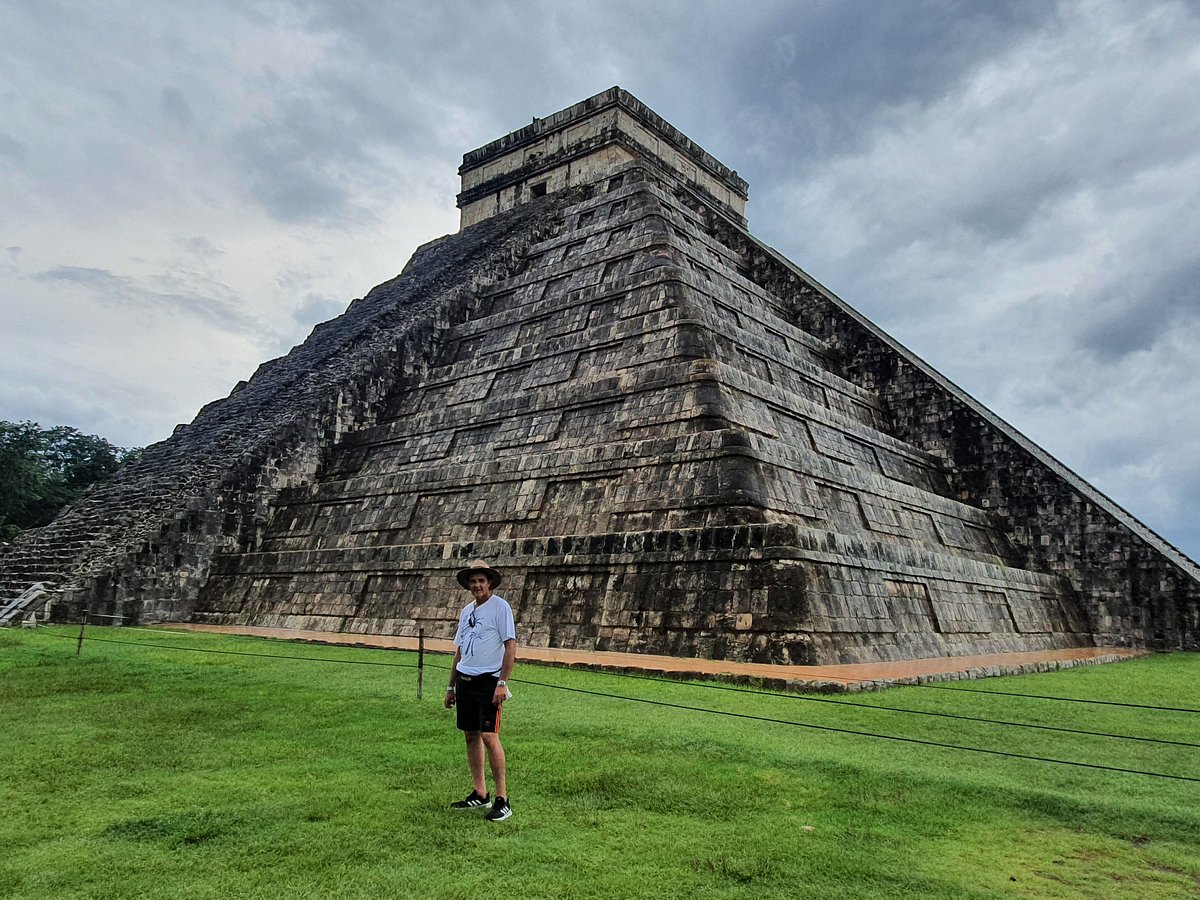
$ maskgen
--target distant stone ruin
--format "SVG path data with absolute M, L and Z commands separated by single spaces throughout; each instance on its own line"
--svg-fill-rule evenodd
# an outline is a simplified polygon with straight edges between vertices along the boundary
M 196 417 L 44 528 L 25 534 L 0 557 L 3 598 L 44 581 L 60 618 L 134 622 L 190 620 L 350 632 L 449 636 L 462 600 L 451 575 L 467 558 L 484 557 L 503 570 L 522 644 L 788 663 L 848 662 L 1092 645 L 1199 649 L 1200 567 L 745 230 L 746 182 L 625 91 L 615 87 L 467 154 L 462 165 L 462 230 L 420 248 L 405 269 Z

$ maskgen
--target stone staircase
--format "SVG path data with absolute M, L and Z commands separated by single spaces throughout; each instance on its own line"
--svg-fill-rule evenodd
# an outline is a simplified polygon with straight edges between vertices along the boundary
M 6 602 L 0 600 L 0 627 L 9 627 L 21 624 L 36 623 L 36 614 L 43 609 L 50 600 L 52 595 L 46 588 L 45 584 L 41 582 L 35 582 L 23 591 L 15 598 Z M 0 593 L 0 597 L 6 596 Z

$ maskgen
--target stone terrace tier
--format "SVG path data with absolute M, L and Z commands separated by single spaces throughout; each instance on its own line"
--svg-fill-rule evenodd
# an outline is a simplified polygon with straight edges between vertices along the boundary
M 1007 539 L 982 510 L 955 499 L 940 459 L 890 435 L 878 396 L 843 377 L 828 344 L 790 323 L 787 303 L 751 281 L 746 259 L 710 236 L 701 216 L 675 197 L 657 170 L 634 162 L 620 169 L 602 192 L 566 208 L 552 238 L 530 245 L 521 273 L 482 290 L 467 319 L 446 332 L 432 364 L 401 386 L 385 414 L 343 440 L 312 484 L 283 491 L 257 551 L 219 558 L 200 601 L 204 621 L 372 633 L 451 635 L 461 602 L 450 576 L 468 549 L 504 567 L 523 643 L 788 662 L 850 661 L 1090 644 L 1087 618 L 1063 579 L 1017 567 Z

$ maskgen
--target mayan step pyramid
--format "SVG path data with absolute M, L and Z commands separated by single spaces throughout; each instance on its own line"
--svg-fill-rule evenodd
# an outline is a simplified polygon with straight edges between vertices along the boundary
M 778 662 L 845 662 L 1090 645 L 1199 648 L 1200 567 L 746 231 L 747 183 L 632 96 L 616 87 L 466 154 L 462 166 L 461 231 L 420 248 L 400 276 L 374 289 L 284 358 L 274 360 L 46 528 L 22 537 L 0 560 L 7 593 L 44 580 L 56 591 L 58 616 L 103 615 L 130 622 L 178 619 L 363 633 L 450 635 L 462 599 L 451 576 L 466 558 L 484 557 L 503 570 L 522 644 Z

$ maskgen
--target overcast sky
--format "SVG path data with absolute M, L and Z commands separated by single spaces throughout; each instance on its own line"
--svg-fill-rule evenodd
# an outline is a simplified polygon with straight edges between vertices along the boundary
M 630 91 L 750 181 L 749 228 L 1195 559 L 1200 548 L 1200 2 L 902 1 L 765 2 L 383 2 L 377 0 L 157 3 L 0 0 L 0 419 L 71 425 L 125 446 L 153 443 L 378 283 L 398 273 L 418 244 L 457 229 L 457 167 L 464 152 L 615 84 Z

